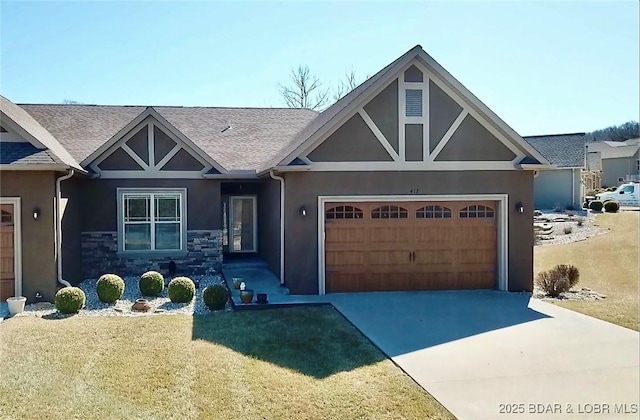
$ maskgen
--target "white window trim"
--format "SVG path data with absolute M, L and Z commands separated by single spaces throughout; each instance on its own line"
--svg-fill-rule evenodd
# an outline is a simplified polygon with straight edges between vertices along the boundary
M 124 255 L 162 255 L 164 254 L 173 256 L 187 254 L 187 188 L 117 188 L 117 200 L 118 212 L 117 216 L 118 242 L 118 253 Z M 124 247 L 124 203 L 124 195 L 134 195 L 136 194 L 143 195 L 152 195 L 150 212 L 155 204 L 153 199 L 153 195 L 169 194 L 180 194 L 180 209 L 181 213 L 180 230 L 180 250 L 125 250 Z M 153 227 L 155 222 L 151 221 L 151 238 L 152 248 L 154 245 L 154 239 L 155 233 Z M 152 220 L 155 216 L 151 213 Z
M 22 296 L 22 258 L 21 235 L 21 197 L 0 197 L 0 204 L 9 204 L 13 205 L 14 241 L 14 296 Z
M 507 194 L 468 194 L 466 195 L 379 195 L 353 196 L 318 196 L 318 230 L 317 234 L 318 242 L 318 294 L 323 296 L 326 292 L 325 283 L 326 270 L 325 261 L 325 214 L 324 209 L 326 203 L 359 202 L 407 202 L 422 201 L 426 202 L 433 201 L 494 201 L 498 203 L 495 213 L 497 225 L 498 266 L 497 270 L 498 280 L 498 290 L 509 291 L 508 276 L 508 229 L 509 199 Z

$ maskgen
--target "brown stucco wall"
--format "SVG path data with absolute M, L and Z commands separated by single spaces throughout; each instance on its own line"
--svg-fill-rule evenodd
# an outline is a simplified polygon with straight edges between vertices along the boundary
M 187 188 L 187 230 L 216 230 L 222 228 L 221 217 L 220 182 L 216 180 L 191 179 L 97 179 L 91 180 L 87 179 L 80 182 L 83 232 L 108 231 L 117 231 L 117 188 Z
M 393 160 L 368 127 L 360 115 L 357 113 L 307 156 L 314 162 L 342 162 L 365 161 L 391 161 Z
M 467 115 L 453 135 L 435 159 L 437 161 L 509 161 L 515 158 L 515 154 L 494 136 L 475 119 L 471 115 Z
M 445 93 L 434 83 L 430 80 L 429 85 L 429 126 L 430 152 L 432 152 L 458 116 L 462 110 L 461 106 Z
M 266 179 L 261 183 L 257 199 L 258 213 L 258 253 L 267 263 L 271 271 L 278 276 L 280 275 L 280 182 L 272 179 Z
M 319 195 L 409 195 L 411 190 L 418 190 L 420 194 L 509 194 L 509 287 L 511 291 L 531 290 L 533 279 L 533 246 L 534 240 L 530 217 L 526 216 L 533 207 L 533 176 L 531 172 L 499 171 L 471 171 L 463 172 L 446 171 L 440 172 L 302 172 L 285 174 L 286 183 L 285 204 L 285 281 L 293 294 L 314 294 L 318 292 L 317 200 Z M 523 202 L 525 214 L 516 213 L 513 203 Z M 298 210 L 303 204 L 307 209 L 307 217 L 302 217 Z
M 55 231 L 54 202 L 55 194 L 55 173 L 51 171 L 1 171 L 0 176 L 0 189 L 2 197 L 21 197 L 22 279 L 23 295 L 28 298 L 28 303 L 34 302 L 34 293 L 41 292 L 45 301 L 53 301 L 56 290 Z M 42 211 L 38 220 L 34 220 L 32 214 L 36 206 Z
M 395 80 L 373 99 L 363 107 L 366 113 L 367 113 L 389 142 L 396 153 L 399 151 L 399 120 L 397 111 L 392 111 L 398 109 L 398 82 L 396 78 Z
M 66 205 L 62 214 L 62 262 L 63 278 L 73 284 L 76 284 L 82 281 L 82 262 L 81 243 L 82 219 L 83 209 L 81 203 L 81 198 L 82 192 L 80 188 L 81 180 L 81 176 L 76 176 L 61 182 L 61 196 L 63 200 L 66 199 Z

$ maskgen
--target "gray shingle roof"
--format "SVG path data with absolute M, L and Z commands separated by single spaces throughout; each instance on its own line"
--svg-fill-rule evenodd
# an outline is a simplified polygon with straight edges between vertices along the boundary
M 280 155 L 282 149 L 292 141 L 295 135 L 317 116 L 317 112 L 305 109 L 257 108 L 158 107 L 152 108 L 227 170 L 254 170 Z M 54 105 L 20 105 L 58 139 L 75 159 L 80 162 L 84 160 L 146 109 L 141 106 Z M 232 128 L 223 131 L 228 125 Z
M 8 100 L 0 95 L 0 109 L 4 115 L 22 128 L 22 129 L 50 151 L 50 154 L 56 158 L 56 163 L 62 163 L 76 169 L 81 169 L 80 165 L 58 141 L 55 137 L 28 113 L 24 109 Z
M 61 163 L 59 159 L 48 150 L 42 150 L 35 147 L 31 143 L 25 142 L 0 142 L 0 164 L 5 165 L 44 164 L 52 164 Z
M 552 164 L 561 167 L 580 167 L 584 166 L 584 159 L 585 143 L 589 141 L 589 136 L 584 133 L 575 133 L 571 134 L 552 135 L 534 136 L 527 136 L 523 138 Z

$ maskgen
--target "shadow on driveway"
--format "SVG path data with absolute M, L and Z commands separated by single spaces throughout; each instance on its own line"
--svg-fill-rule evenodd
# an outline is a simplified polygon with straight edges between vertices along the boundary
M 479 291 L 411 292 L 393 292 L 342 294 L 330 295 L 329 299 L 338 310 L 370 339 L 391 357 L 511 326 L 549 317 L 529 308 L 530 294 L 483 290 Z

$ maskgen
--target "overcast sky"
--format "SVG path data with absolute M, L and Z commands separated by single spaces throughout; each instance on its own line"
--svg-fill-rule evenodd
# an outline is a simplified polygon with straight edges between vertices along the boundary
M 361 81 L 418 44 L 521 135 L 561 133 L 588 131 L 639 118 L 638 2 L 352 2 L 250 2 L 232 3 L 212 2 L 13 2 L 1 1 L 0 92 L 16 103 L 60 103 L 67 99 L 93 104 L 113 104 L 211 106 L 285 106 L 278 92 L 278 83 L 287 81 L 291 68 L 304 63 L 328 86 L 336 85 L 345 72 L 353 68 Z

